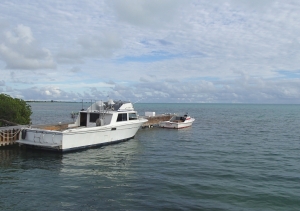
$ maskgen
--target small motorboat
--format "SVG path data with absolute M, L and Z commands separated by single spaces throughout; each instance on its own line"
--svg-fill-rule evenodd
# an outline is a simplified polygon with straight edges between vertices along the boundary
M 195 120 L 196 119 L 192 118 L 187 114 L 186 114 L 182 116 L 176 115 L 175 115 L 168 121 L 163 121 L 159 122 L 159 127 L 166 128 L 179 129 L 183 128 L 190 127 Z

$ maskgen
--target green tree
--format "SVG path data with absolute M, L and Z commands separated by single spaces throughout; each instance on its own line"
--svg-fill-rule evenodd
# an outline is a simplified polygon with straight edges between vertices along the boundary
M 16 98 L 12 98 L 11 96 L 4 94 L 0 94 L 0 127 L 19 124 L 21 125 L 30 124 L 31 118 L 30 120 L 31 113 L 32 115 L 31 106 L 27 104 L 24 100 Z

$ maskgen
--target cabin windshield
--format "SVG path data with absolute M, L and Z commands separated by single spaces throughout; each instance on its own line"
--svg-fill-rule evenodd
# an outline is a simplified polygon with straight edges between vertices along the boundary
M 117 118 L 117 122 L 123 121 L 127 121 L 127 113 L 119 113 Z
M 137 114 L 135 113 L 129 113 L 129 120 L 137 120 Z

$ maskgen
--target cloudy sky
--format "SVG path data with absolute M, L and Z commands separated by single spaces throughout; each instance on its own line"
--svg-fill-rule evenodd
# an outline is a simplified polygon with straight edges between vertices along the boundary
M 79 101 L 83 99 L 105 100 L 109 97 L 118 100 L 126 100 L 144 102 L 169 102 L 242 103 L 300 103 L 300 2 L 296 0 L 216 0 L 212 1 L 202 0 L 88 0 L 84 1 L 64 0 L 1 0 L 0 7 L 0 92 L 27 100 L 52 100 Z

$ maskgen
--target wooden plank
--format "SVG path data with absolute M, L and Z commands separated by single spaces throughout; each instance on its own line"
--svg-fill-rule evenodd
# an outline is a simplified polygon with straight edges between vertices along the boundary
M 149 121 L 145 123 L 141 126 L 143 127 L 146 127 L 158 125 L 159 122 L 162 121 L 167 121 L 171 119 L 173 115 L 160 115 L 156 116 L 144 117 L 145 118 Z

